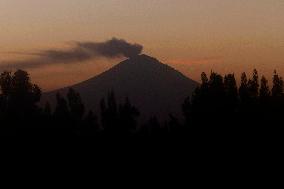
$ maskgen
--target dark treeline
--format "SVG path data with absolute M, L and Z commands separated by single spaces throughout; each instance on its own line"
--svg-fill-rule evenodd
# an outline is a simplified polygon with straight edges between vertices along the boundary
M 201 131 L 198 133 L 205 133 L 209 135 L 214 134 L 217 136 L 228 137 L 234 136 L 239 137 L 247 136 L 252 138 L 259 137 L 271 137 L 271 135 L 282 134 L 283 126 L 284 105 L 283 80 L 275 70 L 273 77 L 273 85 L 271 89 L 268 84 L 268 80 L 263 76 L 260 78 L 256 69 L 253 72 L 252 78 L 248 78 L 246 73 L 242 73 L 239 87 L 238 87 L 234 74 L 228 74 L 223 77 L 216 73 L 212 72 L 209 79 L 205 73 L 201 74 L 202 83 L 195 91 L 191 99 L 188 98 L 183 105 L 183 111 L 186 119 L 185 124 L 186 127 L 192 127 L 192 131 Z
M 195 91 L 193 95 L 187 98 L 181 106 L 184 115 L 184 119 L 178 119 L 170 114 L 168 121 L 164 123 L 160 123 L 154 115 L 145 123 L 138 123 L 140 113 L 138 109 L 132 105 L 127 97 L 123 103 L 117 103 L 114 92 L 110 92 L 107 97 L 101 100 L 99 113 L 86 110 L 79 93 L 70 88 L 66 97 L 64 97 L 59 94 L 56 95 L 57 103 L 54 109 L 48 103 L 43 107 L 38 106 L 41 96 L 41 91 L 39 87 L 31 82 L 30 78 L 27 72 L 19 70 L 14 73 L 8 72 L 3 72 L 0 77 L 0 85 L 1 89 L 0 102 L 0 121 L 1 135 L 44 135 L 105 136 L 188 136 L 194 134 L 200 134 L 213 137 L 222 136 L 236 136 L 257 135 L 264 134 L 268 135 L 282 131 L 282 117 L 284 114 L 284 106 L 283 79 L 275 72 L 273 76 L 273 85 L 270 89 L 268 81 L 263 75 L 260 79 L 256 70 L 254 70 L 252 78 L 248 78 L 245 73 L 242 74 L 240 84 L 238 87 L 234 74 L 230 74 L 223 76 L 216 73 L 212 72 L 209 77 L 204 73 L 201 74 L 202 83 Z

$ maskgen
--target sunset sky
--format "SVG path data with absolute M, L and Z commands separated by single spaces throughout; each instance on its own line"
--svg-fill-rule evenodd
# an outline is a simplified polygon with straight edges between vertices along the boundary
M 101 42 L 113 37 L 144 45 L 144 53 L 154 57 L 174 67 L 192 79 L 199 80 L 199 76 L 202 71 L 210 72 L 211 69 L 222 73 L 233 72 L 238 74 L 242 71 L 251 72 L 256 66 L 261 74 L 267 75 L 269 80 L 275 68 L 284 77 L 284 0 L 0 0 L 0 67 L 2 72 L 1 63 L 19 59 L 30 59 L 32 55 L 26 55 L 46 49 L 61 48 L 66 48 L 75 41 L 80 42 L 88 41 Z M 73 84 L 98 74 L 118 63 L 121 59 L 104 59 L 100 58 L 85 62 L 71 63 L 60 63 L 28 69 L 34 81 L 40 85 L 45 91 Z

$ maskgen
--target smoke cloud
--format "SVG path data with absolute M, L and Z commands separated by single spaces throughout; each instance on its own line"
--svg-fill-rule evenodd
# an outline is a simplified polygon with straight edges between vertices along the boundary
M 104 42 L 76 42 L 71 48 L 60 50 L 51 49 L 38 52 L 39 53 L 16 53 L 18 54 L 22 54 L 36 56 L 33 58 L 17 61 L 9 61 L 0 63 L 0 68 L 4 69 L 15 68 L 32 68 L 39 67 L 45 65 L 61 63 L 74 63 L 86 61 L 94 59 L 101 57 L 108 58 L 112 58 L 123 57 L 130 58 L 138 55 L 142 53 L 143 46 L 139 44 L 132 44 L 122 39 L 113 38 Z

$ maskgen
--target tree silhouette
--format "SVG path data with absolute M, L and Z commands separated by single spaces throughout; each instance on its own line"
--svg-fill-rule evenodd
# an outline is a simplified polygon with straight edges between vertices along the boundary
M 282 77 L 279 77 L 279 76 L 275 70 L 274 72 L 273 81 L 272 96 L 275 97 L 279 97 L 283 96 L 283 83 L 284 85 Z
M 241 101 L 245 103 L 246 102 L 249 100 L 249 92 L 248 81 L 246 73 L 244 73 L 246 72 L 242 73 L 241 78 L 241 83 L 239 89 L 239 94 Z
M 118 126 L 117 128 L 117 123 L 119 123 L 118 110 L 116 99 L 114 93 L 115 92 L 110 92 L 107 97 L 107 100 L 103 99 L 105 98 L 102 99 L 100 104 L 101 108 L 101 120 L 103 129 L 108 133 L 114 132 L 113 133 L 117 132 Z
M 226 112 L 234 112 L 236 110 L 238 103 L 239 98 L 238 95 L 238 89 L 236 80 L 234 74 L 229 74 L 225 76 L 224 80 L 225 96 Z
M 75 91 L 74 89 L 70 88 L 67 94 L 68 103 L 70 111 L 70 115 L 72 119 L 76 122 L 78 122 L 82 120 L 85 111 L 85 107 L 81 99 L 80 94 Z
M 119 106 L 119 111 L 120 127 L 121 125 L 120 130 L 125 133 L 130 133 L 128 132 L 133 131 L 136 129 L 137 125 L 137 121 L 136 119 L 140 114 L 137 108 L 131 105 L 131 104 L 128 98 L 126 98 L 125 103 Z
M 209 83 L 207 75 L 203 72 L 201 75 L 201 78 L 202 82 L 200 86 L 196 88 L 192 96 L 192 103 L 191 101 L 192 110 L 195 110 L 191 113 L 195 114 L 198 114 L 203 112 L 204 114 L 207 110 L 207 106 L 210 102 L 209 101 Z
M 11 93 L 12 83 L 12 77 L 13 77 L 11 73 L 12 72 L 8 72 L 4 71 L 6 72 L 1 73 L 0 77 L 0 81 L 1 91 L 2 92 L 1 96 L 5 97 L 9 97 L 7 96 Z
M 209 97 L 209 102 L 207 108 L 209 108 L 210 112 L 223 111 L 225 107 L 224 101 L 225 95 L 225 90 L 222 76 L 216 73 L 212 72 L 210 76 L 209 85 L 209 94 L 208 99 Z
M 256 69 L 254 69 L 253 74 L 253 78 L 248 81 L 248 87 L 250 98 L 254 98 L 254 99 L 258 97 L 259 93 L 259 80 L 258 73 Z
M 137 108 L 131 104 L 128 98 L 127 97 L 125 101 L 123 104 L 117 105 L 116 99 L 114 93 L 115 92 L 110 92 L 108 96 L 107 101 L 104 99 L 101 100 L 101 113 L 102 125 L 104 129 L 107 133 L 113 133 L 128 134 L 132 131 L 136 131 L 135 130 L 137 126 L 137 118 L 140 114 Z
M 35 114 L 38 109 L 37 102 L 39 102 L 41 95 L 41 89 L 36 85 L 31 83 L 30 78 L 27 72 L 20 70 L 13 73 L 9 72 L 3 72 L 0 77 L 0 84 L 2 93 L 1 94 L 1 98 L 2 110 L 7 112 L 11 112 L 8 114 L 15 116 L 19 118 L 26 118 Z
M 67 102 L 64 97 L 61 96 L 60 93 L 57 93 L 56 96 L 57 103 L 56 106 L 54 113 L 54 118 L 56 121 L 59 127 L 68 128 L 70 128 L 70 113 Z
M 270 124 L 280 126 L 283 120 L 282 121 L 282 117 L 284 113 L 283 106 L 284 108 L 284 102 L 283 83 L 284 85 L 282 77 L 279 76 L 275 70 L 274 72 L 273 79 L 272 96 L 271 102 L 270 105 L 271 106 L 270 111 Z M 274 119 L 271 119 L 272 118 Z M 283 129 L 284 131 L 284 128 Z
M 262 75 L 260 89 L 259 95 L 261 99 L 268 99 L 266 98 L 270 97 L 271 93 L 270 95 L 270 90 L 268 84 L 268 80 L 263 76 Z
M 241 84 L 239 90 L 239 94 L 241 101 L 240 108 L 239 112 L 241 113 L 243 117 L 247 117 L 245 119 L 249 120 L 250 118 L 250 121 L 252 116 L 254 120 L 257 115 L 257 111 L 259 110 L 259 104 L 258 100 L 259 96 L 259 78 L 258 73 L 256 69 L 254 69 L 253 72 L 253 76 L 251 79 L 247 79 L 246 73 L 243 73 L 241 77 Z

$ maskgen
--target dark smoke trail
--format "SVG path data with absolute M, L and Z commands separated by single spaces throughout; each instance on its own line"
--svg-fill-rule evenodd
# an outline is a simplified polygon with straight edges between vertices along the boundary
M 143 46 L 138 44 L 132 44 L 122 39 L 113 38 L 113 39 L 103 42 L 77 42 L 72 48 L 63 50 L 56 50 L 52 49 L 41 51 L 38 53 L 25 53 L 28 55 L 34 55 L 38 57 L 19 61 L 13 61 L 3 62 L 0 64 L 0 68 L 4 69 L 11 68 L 31 68 L 38 67 L 44 65 L 54 64 L 59 63 L 70 63 L 81 62 L 93 59 L 100 57 L 110 58 L 123 57 L 130 58 L 137 55 L 141 54 L 142 50 L 143 50 Z M 25 54 L 24 52 L 20 54 Z

